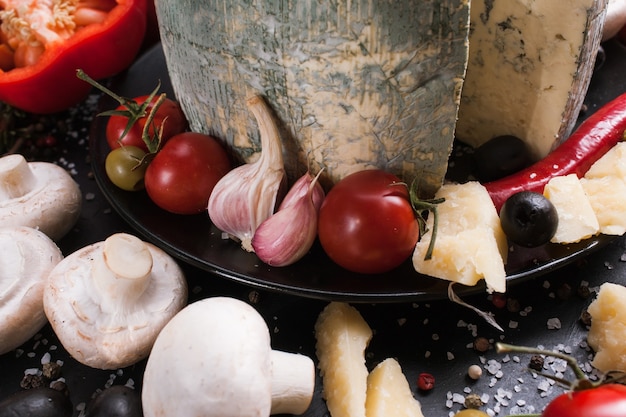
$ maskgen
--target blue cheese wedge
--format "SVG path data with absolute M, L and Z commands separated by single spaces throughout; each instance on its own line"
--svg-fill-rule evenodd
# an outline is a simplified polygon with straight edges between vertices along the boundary
M 346 2 L 324 2 L 307 0 L 263 1 L 253 2 L 238 0 L 224 1 L 198 0 L 185 3 L 157 0 L 157 9 L 165 54 L 173 87 L 193 130 L 212 134 L 224 140 L 244 161 L 255 159 L 260 147 L 258 128 L 245 106 L 245 99 L 252 94 L 262 94 L 275 112 L 282 130 L 287 173 L 293 178 L 309 169 L 315 173 L 323 167 L 322 183 L 333 182 L 355 171 L 370 168 L 382 168 L 411 182 L 418 176 L 422 193 L 433 195 L 443 181 L 453 140 L 462 84 L 468 58 L 469 0 L 423 0 L 376 2 L 357 0 Z
M 470 57 L 460 106 L 457 139 L 477 147 L 491 138 L 501 135 L 514 135 L 525 141 L 536 159 L 542 158 L 569 136 L 574 126 L 590 81 L 601 36 L 607 0 L 540 1 L 532 0 L 471 0 Z

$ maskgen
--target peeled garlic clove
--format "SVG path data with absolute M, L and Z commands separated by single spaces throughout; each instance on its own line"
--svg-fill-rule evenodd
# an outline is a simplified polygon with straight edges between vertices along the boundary
M 251 240 L 258 226 L 274 213 L 278 196 L 285 183 L 286 179 L 282 151 L 282 145 L 278 129 L 268 106 L 261 97 L 256 96 L 249 99 L 247 103 L 250 110 L 255 117 L 259 126 L 261 142 L 261 156 L 256 162 L 243 165 L 232 170 L 223 177 L 215 186 L 210 196 L 207 209 L 210 219 L 216 227 L 241 243 L 244 250 L 253 251 Z
M 296 182 L 285 197 L 278 212 L 271 216 L 258 227 L 251 241 L 252 246 L 259 259 L 271 266 L 286 266 L 294 263 L 303 257 L 311 248 L 317 235 L 317 224 L 319 208 L 325 195 L 321 186 L 317 181 L 319 174 L 313 179 L 308 172 Z

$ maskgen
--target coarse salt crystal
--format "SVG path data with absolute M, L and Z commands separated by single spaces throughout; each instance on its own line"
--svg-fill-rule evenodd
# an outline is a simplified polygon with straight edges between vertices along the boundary
M 457 393 L 453 393 L 452 398 L 453 403 L 464 404 L 465 400 L 465 396 L 461 394 Z
M 549 330 L 557 330 L 561 328 L 561 320 L 558 319 L 558 317 L 554 317 L 550 319 L 548 319 L 547 325 Z

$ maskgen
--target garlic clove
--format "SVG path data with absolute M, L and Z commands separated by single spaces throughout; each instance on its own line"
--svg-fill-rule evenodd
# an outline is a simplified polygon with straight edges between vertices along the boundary
M 317 224 L 319 208 L 325 195 L 323 190 L 318 181 L 319 174 L 313 178 L 308 172 L 294 184 L 285 197 L 278 211 L 262 223 L 257 229 L 252 239 L 251 244 L 259 259 L 271 266 L 286 266 L 294 263 L 303 257 L 311 248 L 317 235 Z
M 249 99 L 247 103 L 259 126 L 261 141 L 261 155 L 257 161 L 237 167 L 225 175 L 215 186 L 210 196 L 207 209 L 210 219 L 216 227 L 236 240 L 240 241 L 243 248 L 249 251 L 253 251 L 251 240 L 258 226 L 273 214 L 276 208 L 278 197 L 286 182 L 286 177 L 282 152 L 282 145 L 278 129 L 268 106 L 261 97 L 256 96 Z
M 322 170 L 314 177 L 309 171 L 303 175 L 294 183 L 281 203 L 279 207 L 279 211 L 294 204 L 310 192 L 313 204 L 316 210 L 318 211 L 325 197 L 325 193 L 321 185 L 318 181 L 319 176 L 323 170 Z

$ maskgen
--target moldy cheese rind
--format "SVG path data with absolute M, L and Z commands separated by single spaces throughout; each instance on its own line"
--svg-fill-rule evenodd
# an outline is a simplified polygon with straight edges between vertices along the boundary
M 355 171 L 370 168 L 381 168 L 411 181 L 418 175 L 423 193 L 432 195 L 440 186 L 445 174 L 453 140 L 461 89 L 468 57 L 469 0 L 430 0 L 391 2 L 366 1 L 322 2 L 307 0 L 260 1 L 251 3 L 243 0 L 190 2 L 186 4 L 157 0 L 160 27 L 171 80 L 192 129 L 214 135 L 224 140 L 241 159 L 249 162 L 259 152 L 258 128 L 245 106 L 245 99 L 252 94 L 262 94 L 276 113 L 284 142 L 286 170 L 292 179 L 310 169 L 313 173 L 324 167 L 322 183 L 329 184 Z

